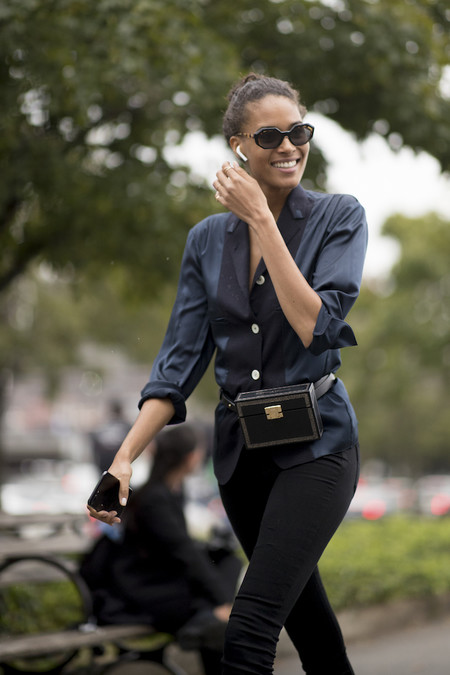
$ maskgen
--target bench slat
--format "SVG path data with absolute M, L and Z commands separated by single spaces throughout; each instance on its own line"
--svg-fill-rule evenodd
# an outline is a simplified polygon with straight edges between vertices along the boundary
M 125 625 L 113 626 L 87 627 L 61 632 L 47 633 L 25 636 L 17 636 L 0 639 L 0 661 L 5 661 L 12 658 L 41 656 L 83 647 L 96 646 L 109 642 L 129 638 L 135 638 L 154 635 L 158 635 L 151 627 L 142 625 Z
M 57 555 L 82 554 L 88 551 L 93 545 L 93 540 L 73 535 L 64 535 L 45 539 L 28 540 L 9 537 L 1 539 L 0 555 L 0 559 L 11 557 L 18 557 L 30 555 Z
M 71 513 L 63 514 L 43 513 L 21 514 L 12 514 L 0 512 L 0 530 L 14 528 L 36 524 L 70 526 L 87 521 L 87 514 L 75 514 Z

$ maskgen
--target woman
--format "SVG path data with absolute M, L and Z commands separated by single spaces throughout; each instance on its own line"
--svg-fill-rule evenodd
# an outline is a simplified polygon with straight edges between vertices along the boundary
M 100 624 L 129 623 L 149 624 L 159 631 L 177 634 L 179 644 L 188 649 L 199 649 L 206 675 L 219 675 L 225 628 L 235 594 L 241 563 L 228 547 L 209 549 L 190 537 L 184 514 L 184 482 L 186 477 L 196 471 L 204 461 L 205 453 L 199 434 L 189 424 L 181 424 L 160 433 L 155 440 L 152 468 L 148 481 L 136 492 L 127 510 L 122 535 L 118 541 L 103 537 L 86 557 L 80 570 L 93 593 L 95 614 Z
M 246 166 L 224 162 L 213 183 L 217 199 L 229 212 L 210 216 L 190 230 L 182 265 L 178 293 L 165 339 L 141 398 L 139 416 L 109 470 L 121 480 L 120 498 L 126 500 L 132 462 L 163 425 L 184 420 L 185 401 L 197 384 L 216 349 L 215 374 L 223 395 L 216 411 L 214 464 L 224 506 L 235 532 L 249 559 L 249 568 L 234 603 L 226 632 L 222 675 L 271 674 L 280 630 L 285 625 L 308 675 L 343 675 L 353 673 L 337 621 L 330 607 L 317 570 L 317 562 L 345 514 L 357 484 L 359 462 L 356 418 L 343 383 L 334 376 L 340 365 L 340 348 L 357 344 L 345 317 L 358 296 L 367 241 L 364 211 L 354 197 L 305 191 L 299 184 L 305 170 L 313 128 L 302 121 L 306 111 L 296 91 L 283 80 L 250 74 L 231 90 L 222 128 L 231 148 Z M 307 382 L 316 384 L 324 433 L 316 440 L 247 449 L 233 401 L 239 393 Z M 115 512 L 94 514 L 109 523 L 116 521 Z

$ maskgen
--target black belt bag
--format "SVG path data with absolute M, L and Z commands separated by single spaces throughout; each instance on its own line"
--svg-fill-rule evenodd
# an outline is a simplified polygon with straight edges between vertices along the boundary
M 249 449 L 267 446 L 272 446 L 316 440 L 322 436 L 323 426 L 318 406 L 317 399 L 328 391 L 336 380 L 335 375 L 331 373 L 315 383 L 309 383 L 240 393 L 234 401 L 228 398 L 225 393 L 221 391 L 221 399 L 229 409 L 234 410 L 238 415 L 246 446 Z

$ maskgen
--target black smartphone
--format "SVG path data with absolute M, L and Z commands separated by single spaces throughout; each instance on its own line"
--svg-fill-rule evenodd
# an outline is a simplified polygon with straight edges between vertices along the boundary
M 119 499 L 119 489 L 120 483 L 118 479 L 105 470 L 89 498 L 87 504 L 97 511 L 116 511 L 119 518 L 125 507 L 120 504 Z M 129 488 L 129 497 L 133 489 Z

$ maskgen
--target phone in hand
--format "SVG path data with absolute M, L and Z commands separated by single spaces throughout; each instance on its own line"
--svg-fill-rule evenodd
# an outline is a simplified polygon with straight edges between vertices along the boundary
M 87 502 L 90 507 L 97 511 L 116 511 L 118 516 L 120 517 L 125 507 L 120 504 L 119 499 L 119 489 L 120 483 L 118 479 L 107 471 L 105 471 L 94 489 Z M 133 489 L 129 488 L 129 497 Z

